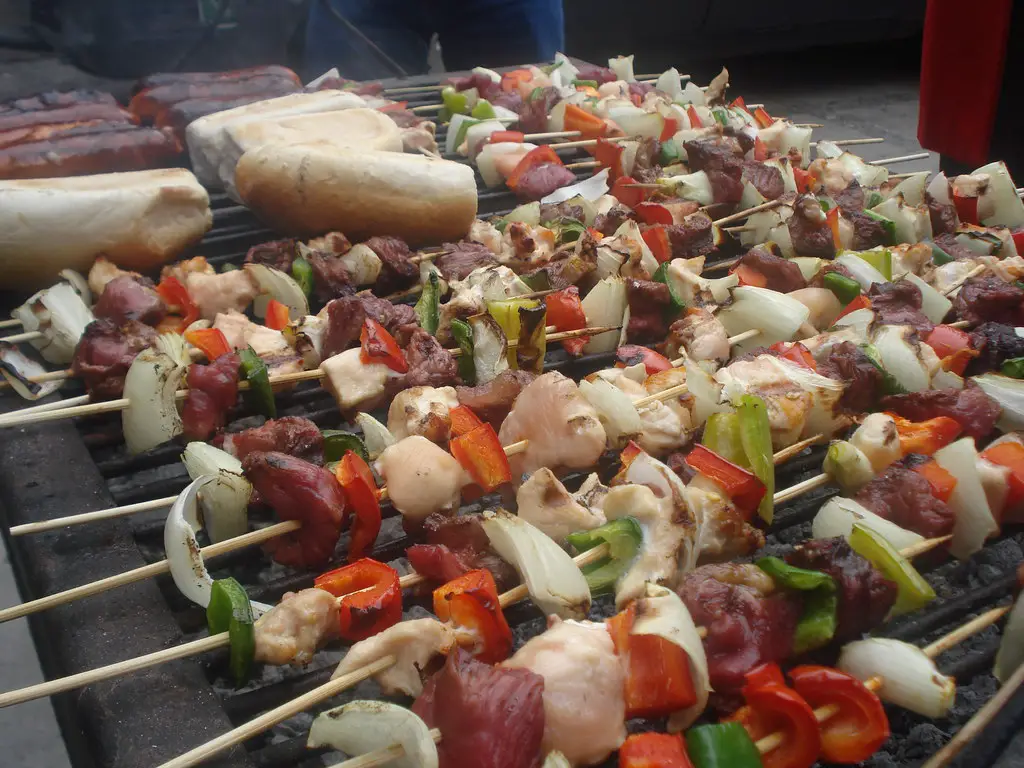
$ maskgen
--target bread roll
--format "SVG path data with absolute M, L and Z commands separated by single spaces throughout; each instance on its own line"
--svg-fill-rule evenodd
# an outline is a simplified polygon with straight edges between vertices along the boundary
M 349 109 L 286 117 L 277 117 L 231 122 L 225 128 L 219 170 L 222 187 L 235 197 L 234 182 L 235 169 L 239 159 L 245 152 L 270 144 L 285 144 L 321 142 L 348 149 L 403 152 L 402 134 L 395 122 L 377 110 L 362 108 Z
M 398 235 L 414 246 L 458 239 L 466 235 L 477 213 L 477 192 L 474 173 L 469 165 L 417 155 L 388 152 L 347 150 L 323 144 L 270 145 L 243 154 L 236 169 L 236 188 L 243 202 L 276 230 L 298 236 L 313 236 L 339 229 L 354 242 L 375 235 Z
M 0 288 L 33 289 L 51 284 L 62 269 L 68 268 L 87 273 L 96 256 L 102 255 L 122 267 L 143 271 L 152 269 L 176 257 L 182 249 L 200 240 L 213 224 L 208 195 L 192 173 L 183 169 L 162 169 L 64 178 L 0 181 Z
M 186 129 L 186 140 L 194 172 L 201 182 L 209 188 L 219 184 L 218 167 L 226 139 L 224 129 L 229 125 L 264 119 L 364 107 L 366 103 L 359 95 L 339 90 L 322 90 L 309 93 L 296 93 L 243 105 L 202 117 L 191 122 Z

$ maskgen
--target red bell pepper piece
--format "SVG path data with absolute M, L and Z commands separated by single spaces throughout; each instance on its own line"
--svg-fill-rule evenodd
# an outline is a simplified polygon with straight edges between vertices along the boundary
M 738 107 L 749 113 L 749 111 L 746 106 L 744 98 L 741 96 L 737 96 L 729 105 L 729 107 Z
M 842 248 L 840 236 L 840 229 L 839 225 L 840 219 L 840 210 L 838 206 L 834 206 L 826 212 L 826 222 L 831 230 L 833 239 L 834 246 L 837 251 Z
M 753 267 L 747 264 L 739 263 L 730 270 L 730 274 L 737 274 L 741 285 L 766 288 L 768 284 L 767 277 Z
M 866 308 L 870 309 L 872 305 L 870 299 L 864 294 L 860 294 L 846 305 L 843 310 L 837 318 L 838 319 L 857 310 Z
M 526 154 L 518 163 L 509 177 L 506 182 L 509 188 L 515 190 L 523 174 L 530 168 L 547 163 L 553 163 L 557 165 L 563 165 L 561 160 L 550 145 L 545 144 L 535 148 Z
M 952 198 L 957 214 L 961 222 L 973 224 L 980 224 L 978 217 L 978 197 L 974 197 L 960 196 L 954 188 Z
M 914 467 L 913 470 L 927 479 L 931 487 L 932 495 L 944 502 L 948 501 L 956 487 L 957 481 L 953 475 L 942 467 L 934 460 L 930 460 L 924 463 Z
M 454 436 L 460 436 L 468 433 L 483 424 L 483 423 L 469 407 L 464 405 L 461 405 L 449 411 L 449 416 L 451 424 L 451 434 Z
M 353 562 L 365 556 L 371 551 L 380 531 L 382 521 L 377 488 L 370 468 L 359 455 L 349 450 L 344 455 L 335 470 L 335 475 L 345 492 L 350 505 L 346 507 L 346 514 L 351 508 L 355 515 L 350 533 L 348 561 Z
M 817 760 L 821 747 L 821 736 L 818 723 L 810 706 L 798 692 L 786 686 L 777 664 L 771 663 L 756 668 L 747 673 L 746 682 L 742 692 L 746 705 L 726 720 L 740 722 L 755 742 L 774 732 L 780 732 L 783 736 L 781 745 L 761 756 L 764 768 L 810 768 Z
M 667 232 L 663 226 L 659 224 L 655 224 L 643 230 L 641 234 L 645 243 L 647 244 L 656 260 L 661 264 L 672 260 L 672 248 L 671 241 Z M 642 203 L 641 206 L 646 205 L 646 203 Z
M 664 142 L 672 139 L 679 130 L 679 121 L 674 118 L 665 117 L 664 120 L 663 128 L 659 138 L 660 141 Z
M 157 292 L 163 300 L 171 313 L 182 316 L 177 326 L 180 331 L 185 329 L 199 318 L 199 309 L 192 301 L 184 285 L 175 277 L 169 275 L 164 277 L 156 287 Z
M 799 342 L 778 342 L 770 346 L 770 350 L 780 353 L 779 357 L 788 360 L 817 373 L 816 362 L 806 346 Z
M 629 176 L 622 176 L 617 179 L 613 185 L 610 193 L 624 205 L 631 208 L 635 208 L 647 198 L 647 190 L 630 186 L 638 183 L 635 179 Z
M 960 329 L 945 325 L 936 325 L 930 334 L 926 337 L 925 342 L 932 347 L 941 361 L 944 369 L 962 375 L 971 359 L 979 355 L 978 351 L 972 348 L 970 335 Z
M 265 323 L 266 327 L 276 330 L 281 330 L 287 326 L 290 320 L 288 307 L 275 299 L 271 299 L 267 304 L 265 318 Z
M 692 104 L 687 106 L 686 110 L 691 129 L 699 129 L 704 127 L 703 123 L 699 115 Z
M 1010 472 L 1008 480 L 1009 488 L 1005 509 L 1011 509 L 1024 500 L 1024 446 L 1010 441 L 988 448 L 979 455 L 993 464 L 1009 468 Z
M 672 734 L 652 732 L 631 734 L 619 749 L 619 768 L 693 768 L 680 734 Z
M 564 125 L 566 131 L 579 131 L 584 138 L 591 139 L 603 136 L 607 131 L 607 124 L 603 119 L 587 111 L 576 105 L 570 104 L 566 106 L 564 117 Z
M 755 109 L 753 115 L 755 120 L 760 128 L 769 128 L 775 121 L 761 106 Z
M 587 326 L 586 316 L 581 304 L 578 287 L 570 286 L 562 290 L 545 297 L 547 323 L 556 327 L 557 331 L 565 331 L 581 329 Z M 562 340 L 563 348 L 571 355 L 575 357 L 582 354 L 583 348 L 589 341 L 589 336 Z
M 638 345 L 623 345 L 616 350 L 617 365 L 621 367 L 630 366 L 643 363 L 647 374 L 650 375 L 673 368 L 671 361 L 664 356 L 646 347 Z
M 375 363 L 382 364 L 399 373 L 404 373 L 408 371 L 408 365 L 403 352 L 395 340 L 379 322 L 370 318 L 366 318 L 360 333 L 361 354 L 360 359 L 364 364 Z
M 732 500 L 739 510 L 750 513 L 757 508 L 766 491 L 766 487 L 760 479 L 751 472 L 728 461 L 703 445 L 697 444 L 684 460 L 688 465 L 718 484 Z
M 602 138 L 598 138 L 597 143 L 592 150 L 593 157 L 601 164 L 602 168 L 609 168 L 609 178 L 613 183 L 624 174 L 622 162 L 622 157 L 625 149 L 622 144 L 608 141 Z
M 821 745 L 821 758 L 824 763 L 856 764 L 866 760 L 877 751 L 890 735 L 889 723 L 880 699 L 859 680 L 839 670 L 821 666 L 797 666 L 788 673 L 794 690 L 814 709 L 831 705 L 839 711 L 820 725 Z
M 232 351 L 221 329 L 210 328 L 208 329 L 197 329 L 186 331 L 184 335 L 187 342 L 200 349 L 209 361 L 214 361 L 222 355 Z
M 812 192 L 816 180 L 814 176 L 809 172 L 795 166 L 792 168 L 794 175 L 795 184 L 798 192 L 803 193 L 808 193 Z
M 377 111 L 386 113 L 389 112 L 405 110 L 408 104 L 408 101 L 398 101 L 393 103 L 378 107 L 375 107 Z
M 697 699 L 691 676 L 689 658 L 683 648 L 660 636 L 631 634 L 636 612 L 635 603 L 608 621 L 608 627 L 617 655 L 622 659 L 626 674 L 625 689 L 626 719 L 641 717 L 648 718 L 661 717 L 693 705 Z
M 753 152 L 754 161 L 763 162 L 769 158 L 769 154 L 767 146 L 759 137 L 756 137 Z
M 643 452 L 643 451 L 635 441 L 630 440 L 626 447 L 620 452 L 620 462 L 623 469 L 628 468 L 634 459 Z
M 339 616 L 342 639 L 354 642 L 370 637 L 399 622 L 402 617 L 402 601 L 400 581 L 397 571 L 385 564 L 368 558 L 364 558 L 353 563 L 318 576 L 314 581 L 315 586 L 339 597 Z
M 1015 249 L 1019 255 L 1024 254 L 1024 229 L 1018 229 L 1011 232 Z
M 531 71 L 527 69 L 516 69 L 502 74 L 501 85 L 502 90 L 509 93 L 518 91 L 520 83 L 532 81 L 533 75 Z
M 523 143 L 525 140 L 525 136 L 522 132 L 507 130 L 493 132 L 490 136 L 490 143 L 494 144 L 501 143 Z
M 892 413 L 886 413 L 894 418 L 900 441 L 902 453 L 906 455 L 912 453 L 926 455 L 931 455 L 941 448 L 953 442 L 963 431 L 961 425 L 952 417 L 940 416 L 920 422 L 914 422 Z
M 512 646 L 512 633 L 503 614 L 496 585 L 492 574 L 487 569 L 477 569 L 466 573 L 434 590 L 433 595 L 434 612 L 441 621 L 452 621 L 455 625 L 473 631 L 477 638 L 476 657 L 487 663 L 497 663 L 508 657 Z
M 635 208 L 635 212 L 641 221 L 646 224 L 670 225 L 674 223 L 674 218 L 670 210 L 666 207 L 660 204 L 651 202 L 642 202 Z
M 511 471 L 507 456 L 491 424 L 482 424 L 469 432 L 456 437 L 450 441 L 450 449 L 452 454 L 478 485 L 489 492 L 506 483 L 511 482 Z

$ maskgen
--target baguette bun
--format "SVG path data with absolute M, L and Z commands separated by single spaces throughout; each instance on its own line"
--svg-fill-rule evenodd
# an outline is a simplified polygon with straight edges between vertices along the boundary
M 356 94 L 338 90 L 322 90 L 310 93 L 296 93 L 252 103 L 214 113 L 195 120 L 186 127 L 186 140 L 194 172 L 200 181 L 208 187 L 215 187 L 220 183 L 218 173 L 219 163 L 226 139 L 224 131 L 228 125 L 263 119 L 341 110 L 365 106 L 365 100 Z
M 234 183 L 235 169 L 240 158 L 245 152 L 270 144 L 323 143 L 350 149 L 401 152 L 403 148 L 401 131 L 392 119 L 377 110 L 362 108 L 349 109 L 286 117 L 276 117 L 233 122 L 225 126 L 219 170 L 220 181 L 224 189 L 235 196 Z
M 389 152 L 348 150 L 321 143 L 296 145 L 269 145 L 243 154 L 236 169 L 236 188 L 243 202 L 278 231 L 299 236 L 314 236 L 338 229 L 354 241 L 377 235 L 398 235 L 413 246 L 459 239 L 467 234 L 477 212 L 477 191 L 473 169 L 469 165 L 422 156 Z
M 145 272 L 174 258 L 182 249 L 199 241 L 213 224 L 208 195 L 192 173 L 183 169 L 154 170 L 62 178 L 0 181 L 0 288 L 38 288 L 53 283 L 61 269 L 73 269 L 86 274 L 96 257 L 102 255 L 122 267 Z

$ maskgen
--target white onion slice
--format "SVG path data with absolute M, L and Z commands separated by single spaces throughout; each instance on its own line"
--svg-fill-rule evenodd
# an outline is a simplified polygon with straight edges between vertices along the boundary
M 154 346 L 156 350 L 163 353 L 180 365 L 187 367 L 191 364 L 192 360 L 188 345 L 182 334 L 173 333 L 162 333 L 158 336 Z
M 811 533 L 813 538 L 821 538 L 848 537 L 852 531 L 854 523 L 860 523 L 886 539 L 895 549 L 902 550 L 925 540 L 921 535 L 905 529 L 878 515 L 851 499 L 842 497 L 834 497 L 823 505 L 813 520 Z
M 508 369 L 508 344 L 506 336 L 497 322 L 488 312 L 468 318 L 473 334 L 473 360 L 478 384 L 482 385 L 492 380 L 501 372 Z
M 367 413 L 360 412 L 355 417 L 356 423 L 362 431 L 364 444 L 371 460 L 376 460 L 385 449 L 397 442 L 395 438 L 385 425 Z
M 270 299 L 276 300 L 289 308 L 289 316 L 292 321 L 299 320 L 310 313 L 308 301 L 300 286 L 291 276 L 264 264 L 246 264 L 245 268 L 258 285 L 261 293 L 254 301 L 253 308 L 254 314 L 260 318 L 265 317 L 266 309 Z
M 30 342 L 41 354 L 46 361 L 58 364 L 67 364 L 72 361 L 77 345 L 87 325 L 95 319 L 92 312 L 72 286 L 67 283 L 59 283 L 35 294 L 23 304 L 12 311 L 12 316 L 21 321 L 24 332 L 39 331 L 45 336 Z
M 625 281 L 617 276 L 609 276 L 599 281 L 581 302 L 587 321 L 587 326 L 615 326 L 624 325 L 624 316 L 628 305 Z M 583 349 L 585 354 L 594 354 L 614 351 L 617 347 L 618 335 L 610 332 L 591 337 Z
M 918 287 L 922 295 L 922 312 L 933 323 L 940 324 L 952 306 L 952 302 L 946 297 L 929 284 L 915 274 L 910 272 L 904 278 Z
M 903 197 L 904 201 L 907 205 L 914 206 L 919 206 L 924 204 L 924 195 L 928 177 L 930 172 L 926 171 L 913 174 L 900 182 L 889 194 L 894 197 L 900 193 Z
M 866 261 L 853 253 L 844 253 L 835 259 L 835 262 L 845 267 L 865 292 L 875 283 L 883 283 L 888 282 L 885 276 Z
M 622 448 L 631 440 L 637 439 L 644 429 L 638 412 L 629 396 L 622 390 L 602 378 L 592 382 L 585 380 L 580 381 L 579 388 L 580 393 L 595 409 L 606 432 L 610 447 Z
M 731 406 L 727 403 L 722 402 L 722 386 L 699 363 L 688 357 L 684 361 L 684 368 L 686 372 L 686 381 L 688 393 L 694 397 L 694 414 L 695 422 L 704 425 L 711 414 L 730 410 Z
M 908 339 L 915 330 L 909 326 L 882 325 L 877 331 L 871 340 L 880 357 L 882 367 L 908 392 L 920 392 L 930 388 L 931 374 L 920 358 L 918 346 L 921 342 L 913 343 Z
M 195 534 L 200 529 L 198 496 L 200 490 L 215 480 L 215 476 L 200 476 L 187 486 L 174 502 L 166 519 L 164 530 L 164 547 L 172 578 L 179 591 L 188 599 L 204 608 L 209 605 L 212 587 L 212 580 L 205 566 Z
M 61 380 L 41 383 L 36 383 L 28 380 L 48 372 L 45 366 L 21 352 L 15 345 L 0 342 L 0 374 L 7 380 L 18 395 L 27 400 L 34 401 L 47 396 L 58 390 L 63 384 Z
M 628 83 L 635 81 L 633 66 L 634 55 L 626 56 L 618 56 L 609 59 L 608 64 L 609 68 L 613 71 L 618 79 Z
M 503 510 L 485 512 L 482 524 L 492 547 L 498 555 L 514 566 L 526 584 L 532 601 L 547 614 L 555 614 L 564 619 L 585 619 L 589 611 L 591 600 L 589 587 L 584 576 L 572 559 L 559 545 L 541 531 L 524 520 Z
M 578 196 L 590 201 L 595 201 L 607 194 L 610 188 L 608 182 L 609 169 L 603 169 L 602 171 L 577 183 L 557 189 L 540 201 L 544 204 L 564 202 Z
M 977 454 L 973 438 L 965 437 L 937 451 L 933 457 L 938 464 L 956 478 L 957 482 L 948 503 L 956 516 L 952 539 L 949 547 L 951 554 L 960 559 L 965 559 L 983 547 L 985 540 L 999 531 L 999 527 L 990 510 L 977 467 Z
M 184 379 L 187 369 L 167 355 L 152 349 L 145 349 L 135 358 L 125 378 L 124 397 L 129 400 L 129 404 L 122 413 L 122 424 L 126 447 L 130 455 L 138 454 L 164 443 L 182 433 L 183 425 L 176 406 L 176 392 Z
M 1024 204 L 1018 195 L 1013 181 L 1005 164 L 1001 160 L 986 165 L 974 171 L 973 175 L 988 174 L 989 182 L 978 204 L 980 216 L 983 208 L 992 213 L 987 213 L 981 223 L 987 226 L 999 225 L 1009 227 L 1024 226 Z
M 382 269 L 382 261 L 371 248 L 363 243 L 355 244 L 349 251 L 339 257 L 346 270 L 356 285 L 374 285 Z
M 59 276 L 69 284 L 81 298 L 84 304 L 90 307 L 93 303 L 92 291 L 89 286 L 87 279 L 77 271 L 69 269 L 64 269 L 59 272 Z
M 940 171 L 931 181 L 926 188 L 927 193 L 937 202 L 944 205 L 953 205 L 949 189 L 949 182 L 944 173 Z
M 682 101 L 683 95 L 683 91 L 680 74 L 676 68 L 672 67 L 661 74 L 658 78 L 655 84 L 655 89 L 668 95 L 672 102 L 677 102 Z
M 777 342 L 792 340 L 801 326 L 809 317 L 809 309 L 798 301 L 782 293 L 752 286 L 738 286 L 733 291 L 733 303 L 718 312 L 718 317 L 730 336 L 752 329 L 759 329 L 761 333 L 736 345 L 733 354 L 740 355 L 756 347 L 769 346 Z
M 998 374 L 986 373 L 972 378 L 982 389 L 1000 405 L 1002 412 L 997 425 L 1002 431 L 1010 431 L 1024 429 L 1024 381 Z
M 1016 670 L 1024 661 L 1024 600 L 1019 596 L 1010 612 L 995 659 L 993 674 L 1000 683 L 1006 683 Z
M 437 768 L 439 760 L 435 743 L 429 729 L 422 719 L 410 710 L 389 702 L 372 700 L 359 700 L 322 712 L 312 723 L 307 742 L 307 748 L 329 747 L 354 757 L 398 744 L 403 747 L 403 756 L 394 758 L 388 763 L 398 768 Z
M 188 443 L 181 457 L 190 477 L 195 480 L 205 475 L 216 479 L 203 491 L 204 512 L 203 522 L 212 542 L 218 542 L 244 534 L 248 528 L 247 510 L 253 487 L 245 477 L 241 463 L 236 457 L 207 443 L 197 441 Z
M 884 681 L 877 693 L 881 699 L 927 717 L 938 718 L 945 716 L 955 701 L 956 687 L 954 679 L 940 673 L 931 659 L 915 646 L 891 638 L 872 638 L 850 643 L 843 647 L 837 667 L 864 682 L 876 676 Z
M 541 768 L 572 768 L 572 764 L 567 759 L 564 754 L 556 750 L 548 753 Z

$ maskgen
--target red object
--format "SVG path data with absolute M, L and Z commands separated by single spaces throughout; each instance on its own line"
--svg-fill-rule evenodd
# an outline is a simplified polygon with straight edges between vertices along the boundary
M 451 424 L 451 434 L 455 436 L 461 436 L 484 424 L 468 406 L 461 405 L 449 411 L 449 416 Z
M 672 139 L 679 129 L 679 121 L 673 118 L 664 118 L 663 128 L 659 138 L 660 141 L 664 142 Z
M 660 224 L 656 224 L 645 229 L 641 232 L 644 241 L 650 249 L 652 254 L 659 263 L 664 263 L 670 261 L 672 257 L 672 249 L 671 242 L 666 229 Z M 648 205 L 646 202 L 640 205 Z
M 590 113 L 576 105 L 570 104 L 565 107 L 564 120 L 564 128 L 568 131 L 578 131 L 585 139 L 594 139 L 603 136 L 607 130 L 607 124 L 603 119 Z
M 1012 0 L 993 0 L 985 5 L 983 14 L 974 7 L 955 0 L 930 0 L 927 5 L 923 36 L 918 137 L 922 146 L 973 167 L 984 164 L 988 159 L 990 141 L 1000 95 L 1013 5 Z M 950 55 L 950 40 L 979 41 L 977 45 L 966 46 L 956 55 Z M 971 94 L 969 110 L 964 108 L 963 96 L 966 92 Z
M 666 207 L 660 204 L 651 202 L 642 202 L 635 208 L 635 212 L 642 222 L 646 224 L 657 224 L 672 225 L 674 222 L 674 218 L 670 210 Z
M 911 421 L 891 412 L 885 412 L 894 418 L 901 445 L 901 449 L 904 455 L 912 453 L 930 455 L 941 448 L 951 443 L 960 435 L 963 430 L 960 424 L 955 419 L 945 416 L 940 416 L 920 422 Z
M 268 303 L 266 308 L 265 325 L 270 328 L 276 330 L 281 330 L 287 326 L 290 320 L 288 307 L 275 299 L 271 299 Z
M 381 528 L 381 513 L 376 485 L 370 468 L 360 456 L 349 450 L 338 463 L 334 473 L 344 491 L 354 513 L 354 517 L 350 534 L 348 561 L 352 562 L 367 555 L 372 549 Z
M 380 323 L 370 318 L 366 318 L 360 333 L 361 354 L 360 359 L 364 364 L 375 363 L 382 364 L 399 373 L 404 373 L 408 371 L 408 365 L 403 352 L 394 339 Z
M 586 316 L 581 304 L 578 287 L 570 286 L 562 290 L 545 297 L 546 313 L 548 325 L 554 325 L 558 331 L 578 330 L 587 326 Z M 589 341 L 589 337 L 579 337 L 571 339 L 566 339 L 561 342 L 565 350 L 574 357 L 582 354 L 583 348 Z
M 543 144 L 528 152 L 518 163 L 506 181 L 509 188 L 515 190 L 524 174 L 531 168 L 547 163 L 551 163 L 562 166 L 562 162 L 550 145 Z
M 365 639 L 382 631 L 399 622 L 402 617 L 402 599 L 400 581 L 397 571 L 385 564 L 368 558 L 364 558 L 344 567 L 323 574 L 314 580 L 314 585 L 339 598 L 339 618 L 342 638 L 354 642 Z
M 452 621 L 455 625 L 474 631 L 478 640 L 475 656 L 481 661 L 494 664 L 508 658 L 512 645 L 512 633 L 503 614 L 496 585 L 492 574 L 487 569 L 477 569 L 466 573 L 433 591 L 434 612 L 441 621 Z
M 639 345 L 623 345 L 616 350 L 617 367 L 624 367 L 643 363 L 647 374 L 650 375 L 673 368 L 671 361 L 664 356 L 646 347 Z
M 763 141 L 758 137 L 756 137 L 753 152 L 754 161 L 763 162 L 768 159 L 769 155 L 767 147 Z
M 156 287 L 157 292 L 167 305 L 170 311 L 182 317 L 177 326 L 182 331 L 199 318 L 198 306 L 194 305 L 184 285 L 175 277 L 169 275 L 164 277 Z
M 840 234 L 839 222 L 840 220 L 840 210 L 838 206 L 834 206 L 827 211 L 826 216 L 826 222 L 831 230 L 833 238 L 834 247 L 838 251 L 842 248 Z
M 623 468 L 624 469 L 628 468 L 634 459 L 644 451 L 632 440 L 630 440 L 626 447 L 620 452 L 620 462 Z
M 807 665 L 794 668 L 789 673 L 793 689 L 814 709 L 826 706 L 838 707 L 838 711 L 820 725 L 821 747 L 820 757 L 824 763 L 856 764 L 866 760 L 877 751 L 890 735 L 890 728 L 883 706 L 878 697 L 860 681 L 848 674 L 828 667 Z
M 409 101 L 399 101 L 379 107 L 377 107 L 377 111 L 384 113 L 394 111 L 401 111 L 406 109 Z
M 955 477 L 933 460 L 929 461 L 913 468 L 913 470 L 927 479 L 931 487 L 931 491 L 934 496 L 944 502 L 948 501 L 956 487 L 957 481 Z
M 738 96 L 728 105 L 731 107 L 738 107 L 749 113 L 749 111 L 746 106 L 744 98 L 742 96 Z
M 186 331 L 184 335 L 187 342 L 200 349 L 209 361 L 213 361 L 223 355 L 232 351 L 222 331 L 214 328 L 207 329 L 197 329 Z
M 630 186 L 638 183 L 635 179 L 629 176 L 622 176 L 617 179 L 613 185 L 610 193 L 619 200 L 619 202 L 630 208 L 635 208 L 644 201 L 647 195 L 645 189 Z
M 812 371 L 817 372 L 816 363 L 813 357 L 805 345 L 799 342 L 778 342 L 770 346 L 771 350 L 777 352 L 779 357 L 797 364 Z
M 766 492 L 765 486 L 758 477 L 751 472 L 728 461 L 705 446 L 697 444 L 684 460 L 688 465 L 715 482 L 720 486 L 741 511 L 752 513 L 757 507 Z
M 603 168 L 608 168 L 610 179 L 614 182 L 623 175 L 625 171 L 622 165 L 622 158 L 624 151 L 624 147 L 622 144 L 608 141 L 600 137 L 592 151 L 593 155 Z
M 619 768 L 694 768 L 685 750 L 685 745 L 680 734 L 672 734 L 652 732 L 631 734 L 619 749 Z
M 506 483 L 511 482 L 511 472 L 507 456 L 491 424 L 482 424 L 469 432 L 456 437 L 449 442 L 451 453 L 471 476 L 476 483 L 489 492 Z
M 1018 254 L 1024 253 L 1024 230 L 1012 231 L 1012 236 L 1015 248 Z
M 661 636 L 631 634 L 636 614 L 635 603 L 608 621 L 608 628 L 617 654 L 622 661 L 626 672 L 625 691 L 626 719 L 640 717 L 649 718 L 662 717 L 693 705 L 697 700 L 692 680 L 688 655 L 684 649 Z
M 692 104 L 687 106 L 686 110 L 691 129 L 698 129 L 704 127 L 703 122 Z
M 762 762 L 765 768 L 809 768 L 816 762 L 821 749 L 821 736 L 818 723 L 810 706 L 798 692 L 786 686 L 777 663 L 768 663 L 752 669 L 746 676 L 746 684 L 741 692 L 747 704 L 726 720 L 741 722 L 755 742 L 771 733 L 780 732 L 784 738 L 779 746 L 762 756 Z
M 1024 500 L 1024 447 L 1018 443 L 1009 441 L 1004 443 L 991 447 L 980 453 L 981 457 L 995 464 L 1009 468 L 1010 472 L 1008 479 L 1009 490 L 1005 505 L 1005 509 L 1011 509 Z
M 926 343 L 931 346 L 941 360 L 944 369 L 962 375 L 970 361 L 980 353 L 972 348 L 970 335 L 960 329 L 945 325 L 936 325 L 932 332 L 925 339 Z
M 749 264 L 740 263 L 730 270 L 730 274 L 737 274 L 741 285 L 766 288 L 768 284 L 768 278 Z
M 516 69 L 502 74 L 501 84 L 501 89 L 506 92 L 514 92 L 518 91 L 520 83 L 532 81 L 533 77 L 532 72 L 527 69 Z
M 803 193 L 808 193 L 813 191 L 813 183 L 815 180 L 814 176 L 809 172 L 800 168 L 794 166 L 792 169 L 794 176 L 795 184 L 798 192 Z
M 858 310 L 866 308 L 870 309 L 872 305 L 870 299 L 864 294 L 860 294 L 845 306 L 837 319 L 844 317 L 846 315 Z
M 496 131 L 490 135 L 490 143 L 494 144 L 507 142 L 512 143 L 523 143 L 525 140 L 525 136 L 522 132 L 506 130 Z
M 761 107 L 759 107 L 754 110 L 753 116 L 759 127 L 763 129 L 771 126 L 776 121 Z
M 980 224 L 978 216 L 978 206 L 979 198 L 975 196 L 962 196 L 958 194 L 954 188 L 952 196 L 957 215 L 961 222 L 973 224 Z

